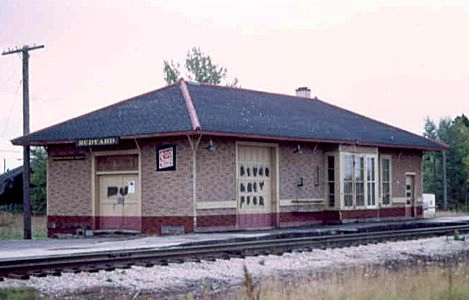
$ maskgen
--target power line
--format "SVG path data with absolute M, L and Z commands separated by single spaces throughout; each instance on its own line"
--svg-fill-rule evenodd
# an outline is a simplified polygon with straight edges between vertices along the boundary
M 23 151 L 15 150 L 6 150 L 0 149 L 0 152 L 15 153 L 20 153 Z
M 0 133 L 0 137 L 3 137 L 6 132 L 7 132 L 9 125 L 12 112 L 14 110 L 16 101 L 11 101 L 10 107 L 8 113 L 6 121 L 6 124 L 3 128 L 3 130 L 1 134 Z M 17 96 L 19 89 L 22 83 L 22 81 L 21 79 L 16 90 L 15 95 L 16 96 Z

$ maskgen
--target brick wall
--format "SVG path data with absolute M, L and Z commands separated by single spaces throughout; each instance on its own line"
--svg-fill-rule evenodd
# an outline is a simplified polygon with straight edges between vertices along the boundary
M 91 171 L 91 157 L 88 149 L 83 149 L 63 146 L 61 147 L 48 147 L 48 192 L 47 196 L 48 206 L 48 215 L 92 216 Z M 54 161 L 52 157 L 60 155 L 72 155 L 81 154 L 85 156 L 85 160 L 76 160 Z
M 192 180 L 192 151 L 187 137 L 138 141 L 141 149 L 142 211 L 142 231 L 150 233 L 160 233 L 161 226 L 183 226 L 186 232 L 193 231 Z M 88 148 L 77 148 L 73 146 L 52 146 L 48 148 L 48 213 L 51 223 L 50 233 L 59 233 L 61 229 L 65 232 L 73 232 L 76 227 L 81 228 L 85 223 L 92 227 L 96 221 L 92 213 L 91 154 Z M 324 149 L 322 145 L 313 151 L 313 145 L 301 144 L 303 154 L 294 153 L 297 143 L 279 143 L 279 200 L 312 199 L 324 199 Z M 209 152 L 205 148 L 208 143 L 208 138 L 202 139 L 197 154 L 197 201 L 203 202 L 224 201 L 232 201 L 236 199 L 236 139 L 215 137 L 211 139 L 217 151 Z M 405 181 L 405 172 L 412 172 L 416 174 L 416 190 L 418 197 L 422 194 L 421 152 L 380 149 L 380 154 L 390 155 L 392 160 L 392 197 L 404 197 Z M 298 206 L 281 206 L 280 211 L 280 226 L 291 226 L 316 223 L 321 219 L 335 221 L 336 213 L 320 212 L 321 207 L 316 205 L 310 211 Z M 236 224 L 236 208 L 197 209 L 199 228 L 234 228 Z M 163 144 L 176 144 L 176 171 L 156 171 L 156 147 Z M 343 219 L 366 218 L 374 218 L 379 212 L 375 210 L 354 211 L 341 211 Z M 402 204 L 394 204 L 392 208 L 379 210 L 380 217 L 396 217 L 403 216 Z M 54 161 L 53 156 L 84 154 L 85 160 Z M 101 150 L 110 151 L 114 149 L 136 148 L 135 143 Z M 298 188 L 299 178 L 303 176 L 303 186 Z M 319 181 L 315 168 L 319 166 Z M 417 213 L 421 215 L 421 207 L 417 207 Z M 63 216 L 69 217 L 70 225 L 66 220 Z
M 192 151 L 188 139 L 184 138 L 167 139 L 158 141 L 144 142 L 139 143 L 141 147 L 142 175 L 142 216 L 190 216 L 193 214 L 192 203 Z M 166 144 L 176 144 L 176 171 L 156 171 L 156 146 Z
M 309 144 L 300 144 L 303 154 L 294 153 L 297 144 L 293 143 L 283 143 L 279 145 L 279 196 L 280 200 L 315 199 L 320 199 L 324 198 L 324 151 L 319 147 L 313 151 L 313 145 Z M 290 206 L 280 208 L 282 212 L 294 211 L 298 207 Z M 303 179 L 303 186 L 298 187 L 301 176 Z M 319 167 L 319 179 L 317 175 L 317 167 Z
M 422 153 L 418 151 L 410 151 L 388 150 L 382 150 L 379 154 L 386 155 L 390 155 L 392 163 L 392 197 L 405 197 L 405 172 L 412 172 L 416 174 L 415 181 L 415 186 L 416 190 L 417 198 L 421 197 L 423 192 L 423 181 L 421 165 L 422 161 Z
M 231 139 L 216 138 L 212 138 L 213 144 L 216 148 L 216 151 L 208 151 L 206 148 L 209 142 L 209 138 L 202 138 L 197 153 L 197 201 L 227 201 L 236 200 L 236 151 L 235 140 Z

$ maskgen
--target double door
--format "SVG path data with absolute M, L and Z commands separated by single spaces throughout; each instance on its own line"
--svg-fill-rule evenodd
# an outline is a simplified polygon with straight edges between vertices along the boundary
M 140 231 L 141 227 L 141 223 L 140 219 L 141 213 L 140 192 L 138 189 L 138 174 L 114 174 L 112 175 L 98 175 L 99 187 L 99 229 L 135 230 Z

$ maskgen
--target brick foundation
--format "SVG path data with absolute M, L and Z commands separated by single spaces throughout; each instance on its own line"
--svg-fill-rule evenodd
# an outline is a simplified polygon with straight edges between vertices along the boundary
M 164 226 L 171 227 L 169 226 L 180 227 L 184 227 L 184 233 L 193 232 L 193 216 L 155 216 L 153 217 L 142 217 L 142 232 L 152 234 L 161 234 L 161 228 Z
M 323 211 L 323 224 L 333 225 L 340 224 L 341 224 L 341 216 L 340 211 L 335 211 L 330 210 L 332 211 Z
M 231 214 L 229 215 L 211 215 L 197 216 L 197 227 L 203 227 L 201 228 L 208 227 L 236 227 L 236 223 L 237 223 L 235 214 Z
M 406 217 L 406 212 L 404 207 L 397 207 L 393 208 L 383 208 L 379 209 L 336 211 L 308 212 L 283 212 L 278 215 L 280 223 L 276 225 L 277 219 L 277 214 L 264 214 L 259 218 L 250 217 L 254 223 L 250 227 L 248 222 L 242 223 L 242 214 L 237 221 L 236 214 L 197 216 L 197 227 L 194 231 L 192 216 L 159 216 L 135 218 L 128 218 L 127 229 L 132 229 L 140 231 L 147 234 L 162 234 L 162 227 L 176 227 L 183 228 L 185 233 L 197 231 L 207 231 L 245 229 L 255 229 L 261 227 L 277 227 L 300 226 L 320 224 L 338 224 L 346 222 L 386 219 L 401 219 Z M 79 216 L 48 216 L 48 237 L 53 238 L 65 234 L 75 235 L 78 231 L 100 229 L 100 225 L 103 217 Z M 422 217 L 423 210 L 421 206 L 416 207 L 417 217 Z M 121 224 L 121 220 L 116 220 L 116 224 Z M 137 230 L 140 225 L 141 230 Z
M 416 210 L 417 214 L 417 217 L 423 217 L 423 207 L 421 206 L 417 206 Z
M 319 224 L 323 224 L 323 212 L 282 212 L 279 217 L 280 221 L 280 227 L 295 226 L 299 226 Z
M 76 235 L 79 230 L 81 231 L 87 229 L 94 229 L 95 223 L 94 218 L 90 216 L 52 216 L 47 216 L 47 221 L 48 237 L 51 238 L 59 237 L 61 234 L 72 235 Z
M 422 213 L 423 211 L 421 206 L 416 206 L 416 216 L 413 215 L 414 208 L 408 208 L 411 213 L 410 215 L 406 215 L 406 207 L 397 207 L 376 209 L 358 210 L 344 210 L 340 212 L 342 222 L 353 221 L 357 221 L 371 219 L 377 219 L 375 220 L 384 219 L 399 219 L 407 217 L 422 217 Z

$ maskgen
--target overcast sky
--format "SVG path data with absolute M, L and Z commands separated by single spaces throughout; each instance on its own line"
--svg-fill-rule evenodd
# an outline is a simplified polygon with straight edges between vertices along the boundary
M 32 51 L 30 63 L 31 132 L 133 96 L 164 86 L 162 67 L 166 58 L 182 62 L 191 47 L 198 46 L 218 64 L 227 67 L 230 79 L 237 76 L 243 88 L 290 94 L 300 85 L 312 88 L 312 95 L 331 103 L 416 133 L 421 133 L 426 116 L 436 119 L 469 113 L 469 1 L 333 1 L 329 0 L 281 1 L 270 0 L 158 1 L 98 1 L 0 0 L 0 51 L 25 44 L 45 44 L 45 49 Z M 11 146 L 10 139 L 22 135 L 22 117 L 21 60 L 19 55 L 0 56 L 0 142 L 1 174 L 5 157 L 8 169 L 20 164 L 21 148 Z

